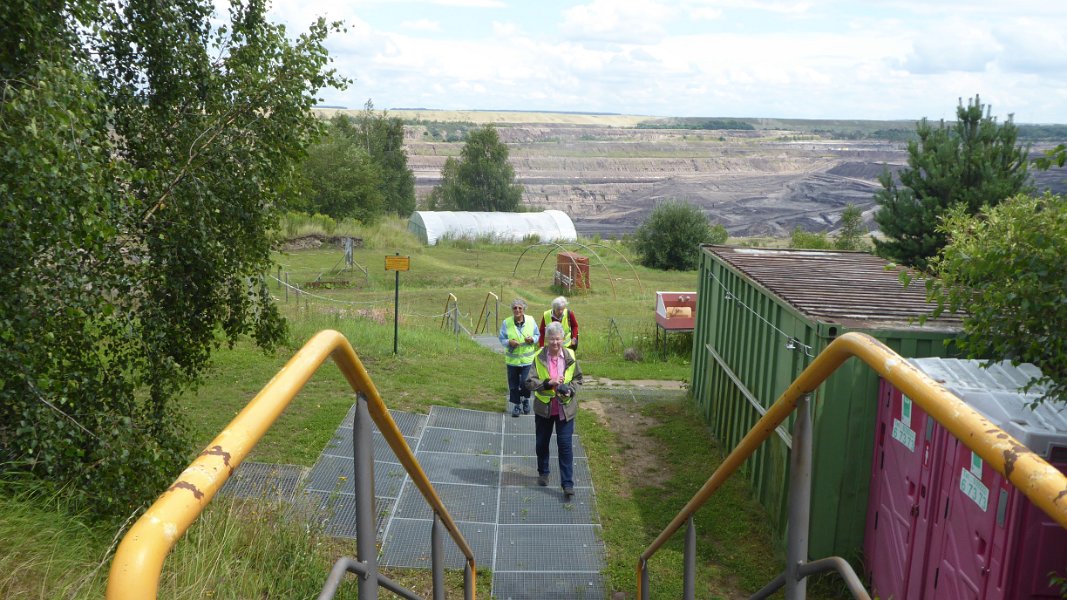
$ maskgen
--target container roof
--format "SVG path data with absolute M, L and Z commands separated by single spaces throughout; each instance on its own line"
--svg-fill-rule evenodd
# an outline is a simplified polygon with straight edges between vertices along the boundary
M 883 259 L 863 252 L 751 248 L 705 245 L 704 249 L 812 320 L 834 323 L 853 329 L 908 329 L 953 332 L 961 331 L 961 314 L 944 314 L 919 325 L 918 318 L 931 313 L 935 305 L 926 301 L 925 286 L 921 280 L 915 281 L 906 288 L 901 284 L 897 270 L 885 268 L 891 263 Z

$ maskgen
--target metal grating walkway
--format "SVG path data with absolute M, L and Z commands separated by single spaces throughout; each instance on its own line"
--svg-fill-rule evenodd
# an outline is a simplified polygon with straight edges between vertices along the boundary
M 554 439 L 551 446 L 551 470 L 548 487 L 537 487 L 532 415 L 514 418 L 507 414 L 433 406 L 428 416 L 390 411 L 423 469 L 472 548 L 478 565 L 493 570 L 492 596 L 498 600 L 604 598 L 606 594 L 601 573 L 605 565 L 605 552 L 587 458 L 578 433 L 574 435 L 575 498 L 565 503 L 560 488 Z M 223 491 L 241 497 L 279 495 L 309 509 L 330 536 L 355 538 L 355 505 L 352 478 L 352 408 L 309 472 L 298 466 L 243 463 Z M 379 539 L 382 543 L 380 565 L 430 569 L 431 511 L 376 427 L 374 431 L 375 495 Z M 463 557 L 447 535 L 444 542 L 447 568 L 463 569 Z

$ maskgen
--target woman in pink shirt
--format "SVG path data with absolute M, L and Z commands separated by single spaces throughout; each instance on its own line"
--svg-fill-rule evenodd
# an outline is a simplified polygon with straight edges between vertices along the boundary
M 566 501 L 574 496 L 572 439 L 578 407 L 576 393 L 582 382 L 582 373 L 572 351 L 564 347 L 563 325 L 557 321 L 547 324 L 545 331 L 545 344 L 536 355 L 525 386 L 534 393 L 533 412 L 535 416 L 536 449 L 539 485 L 547 486 L 550 472 L 549 457 L 549 444 L 554 429 L 556 434 L 561 487 Z

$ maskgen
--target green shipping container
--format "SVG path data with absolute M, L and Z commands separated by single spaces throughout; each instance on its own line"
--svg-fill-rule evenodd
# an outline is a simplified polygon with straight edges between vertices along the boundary
M 959 315 L 947 315 L 918 324 L 917 318 L 931 313 L 922 280 L 904 288 L 888 262 L 867 253 L 828 251 L 747 248 L 702 246 L 693 350 L 692 394 L 716 436 L 727 448 L 733 448 L 809 363 L 835 338 L 851 330 L 869 334 L 907 358 L 955 355 L 951 341 L 962 331 Z M 813 471 L 810 558 L 841 555 L 854 564 L 859 557 L 864 530 L 879 378 L 862 360 L 849 359 L 813 394 Z M 759 502 L 767 509 L 783 550 L 787 525 L 789 455 L 792 424 L 791 418 L 743 466 Z

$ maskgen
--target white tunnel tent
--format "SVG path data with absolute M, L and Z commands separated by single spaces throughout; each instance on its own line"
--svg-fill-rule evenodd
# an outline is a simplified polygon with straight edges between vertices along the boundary
M 541 241 L 572 242 L 578 240 L 573 222 L 567 214 L 558 210 L 547 210 L 542 212 L 517 213 L 503 212 L 415 211 L 409 219 L 408 230 L 417 235 L 426 245 L 434 245 L 443 237 L 476 239 L 482 237 L 489 237 L 499 241 L 520 241 L 529 236 L 536 234 Z

